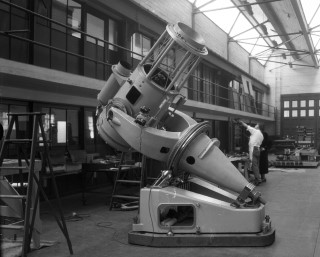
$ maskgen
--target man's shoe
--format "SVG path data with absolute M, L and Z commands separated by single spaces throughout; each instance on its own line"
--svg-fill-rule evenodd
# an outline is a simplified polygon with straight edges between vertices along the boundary
M 256 186 L 257 186 L 261 184 L 263 182 L 259 180 L 256 180 L 252 183 Z
M 263 178 L 261 181 L 262 183 L 267 181 L 266 178 Z

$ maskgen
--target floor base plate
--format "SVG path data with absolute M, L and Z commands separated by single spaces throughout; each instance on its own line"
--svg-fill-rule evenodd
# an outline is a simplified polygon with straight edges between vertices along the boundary
M 239 233 L 231 234 L 177 234 L 170 235 L 164 234 L 159 234 L 144 232 L 140 232 L 132 231 L 128 233 L 128 239 L 129 243 L 139 245 L 149 246 L 156 247 L 237 247 L 241 246 L 252 247 L 258 247 L 271 245 L 275 239 L 275 229 L 271 229 L 268 233 L 243 234 Z

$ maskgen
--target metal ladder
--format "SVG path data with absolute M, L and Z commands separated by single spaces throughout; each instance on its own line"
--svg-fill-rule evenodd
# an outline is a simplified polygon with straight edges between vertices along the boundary
M 124 160 L 125 154 L 126 153 L 122 152 L 120 161 L 119 165 L 116 170 L 116 176 L 114 182 L 109 209 L 111 211 L 114 206 L 114 200 L 117 199 L 122 199 L 137 202 L 139 202 L 139 196 L 120 194 L 118 192 L 118 186 L 121 184 L 125 184 L 138 185 L 139 187 L 139 192 L 140 194 L 140 190 L 145 184 L 145 164 L 146 158 L 147 157 L 143 156 L 142 157 L 141 167 L 136 166 L 132 165 L 128 165 L 124 164 Z M 122 174 L 127 175 L 131 172 L 134 172 L 132 171 L 139 172 L 140 174 L 140 178 L 139 180 L 135 179 L 125 179 L 125 177 L 121 177 Z
M 63 214 L 54 174 L 48 153 L 49 150 L 42 121 L 42 117 L 45 113 L 35 112 L 31 113 L 8 113 L 9 123 L 7 132 L 3 140 L 0 153 L 0 177 L 2 184 L 0 198 L 7 206 L 8 213 L 12 213 L 11 206 L 24 205 L 19 209 L 23 212 L 19 215 L 21 225 L 17 225 L 13 223 L 0 226 L 3 233 L 11 231 L 11 233 L 19 233 L 23 235 L 22 244 L 22 252 L 21 256 L 25 257 L 30 250 L 31 238 L 33 238 L 35 247 L 40 247 L 40 233 L 36 231 L 35 224 L 40 223 L 39 214 L 39 198 L 40 192 L 45 200 L 49 205 L 52 213 L 65 237 L 69 248 L 70 254 L 73 254 L 72 247 L 65 221 Z M 53 185 L 54 191 L 58 206 L 56 211 L 50 202 L 40 182 L 39 175 L 35 170 L 36 161 L 35 158 L 38 152 L 42 152 L 43 160 L 48 164 Z M 25 195 L 20 195 L 8 182 L 5 177 L 11 174 L 17 174 L 13 171 L 18 169 L 21 178 L 20 182 L 23 186 L 22 175 L 24 170 L 28 175 L 27 190 Z M 9 144 L 15 144 L 18 151 L 18 166 L 3 166 L 5 153 L 9 148 Z M 19 138 L 19 117 L 24 117 L 33 122 L 31 138 Z M 10 138 L 15 124 L 16 136 L 15 140 Z M 40 136 L 41 140 L 38 139 L 39 128 L 40 130 Z M 26 149 L 30 150 L 28 155 Z M 22 154 L 25 157 L 22 159 Z M 54 212 L 57 211 L 58 215 Z

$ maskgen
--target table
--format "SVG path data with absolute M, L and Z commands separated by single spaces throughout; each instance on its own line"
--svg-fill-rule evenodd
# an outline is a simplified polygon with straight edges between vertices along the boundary
M 111 181 L 112 185 L 114 184 L 114 180 L 113 175 L 115 170 L 116 172 L 118 166 L 120 162 L 119 160 L 114 160 L 112 161 L 102 161 L 94 163 L 82 163 L 81 176 L 82 199 L 82 202 L 85 206 L 86 202 L 86 198 L 85 195 L 87 191 L 87 187 L 88 181 L 90 181 L 96 173 L 102 173 L 106 174 L 107 178 Z M 90 176 L 87 180 L 87 175 L 89 172 Z

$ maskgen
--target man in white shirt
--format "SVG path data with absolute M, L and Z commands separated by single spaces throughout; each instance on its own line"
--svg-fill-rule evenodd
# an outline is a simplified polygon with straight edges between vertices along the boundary
M 255 185 L 259 185 L 261 183 L 261 179 L 259 169 L 260 150 L 260 146 L 264 138 L 262 132 L 260 131 L 259 124 L 258 124 L 254 127 L 252 127 L 243 122 L 244 121 L 239 120 L 239 123 L 243 126 L 250 132 L 249 147 L 249 157 L 251 161 L 251 168 L 253 172 L 255 179 L 254 183 Z

